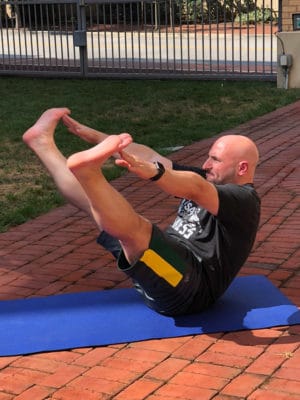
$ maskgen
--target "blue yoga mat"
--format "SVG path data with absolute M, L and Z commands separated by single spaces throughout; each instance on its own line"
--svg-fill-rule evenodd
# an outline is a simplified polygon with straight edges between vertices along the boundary
M 262 276 L 237 277 L 226 292 L 214 306 L 198 314 L 178 317 L 166 317 L 158 314 L 145 306 L 139 294 L 133 289 L 118 289 L 95 292 L 89 292 L 51 296 L 47 297 L 5 301 L 0 301 L 0 356 L 16 355 L 59 350 L 81 347 L 88 347 L 131 342 L 157 338 L 165 338 L 208 333 L 265 328 L 275 326 L 300 324 L 300 312 L 269 280 Z

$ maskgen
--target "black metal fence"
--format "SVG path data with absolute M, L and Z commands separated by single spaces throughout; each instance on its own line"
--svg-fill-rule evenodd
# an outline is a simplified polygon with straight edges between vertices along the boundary
M 65 0 L 53 2 L 42 0 L 0 0 L 0 75 L 12 74 L 42 76 L 154 78 L 233 79 L 275 79 L 277 67 L 277 42 L 275 33 L 280 25 L 279 0 L 125 0 Z

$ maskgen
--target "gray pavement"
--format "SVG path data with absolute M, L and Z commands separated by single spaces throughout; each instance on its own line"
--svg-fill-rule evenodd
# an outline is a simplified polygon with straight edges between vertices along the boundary
M 125 60 L 129 62 L 133 60 L 141 60 L 151 62 L 189 62 L 193 63 L 202 62 L 212 62 L 217 60 L 222 63 L 236 62 L 241 63 L 271 63 L 277 60 L 277 42 L 274 35 L 242 35 L 238 32 L 229 34 L 221 33 L 204 34 L 184 32 L 180 33 L 170 32 L 140 32 L 136 31 L 124 32 L 97 31 L 87 33 L 86 39 L 87 43 L 86 53 L 89 60 Z M 23 58 L 39 60 L 55 59 L 62 60 L 77 61 L 81 58 L 79 48 L 74 45 L 73 35 L 63 32 L 34 31 L 19 29 L 1 29 L 0 36 L 0 61 L 5 59 L 15 60 Z

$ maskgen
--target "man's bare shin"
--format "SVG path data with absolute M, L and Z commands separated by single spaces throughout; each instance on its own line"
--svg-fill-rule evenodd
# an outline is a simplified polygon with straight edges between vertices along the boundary
M 125 254 L 129 262 L 135 262 L 148 247 L 152 232 L 152 226 L 150 222 L 135 212 L 126 199 L 112 186 L 107 181 L 101 171 L 101 165 L 115 152 L 119 151 L 128 146 L 132 139 L 128 134 L 118 135 L 110 136 L 104 141 L 93 148 L 73 155 L 68 159 L 67 164 L 71 171 L 79 181 L 85 192 L 89 200 L 91 208 L 95 221 L 99 225 L 109 234 L 120 240 Z

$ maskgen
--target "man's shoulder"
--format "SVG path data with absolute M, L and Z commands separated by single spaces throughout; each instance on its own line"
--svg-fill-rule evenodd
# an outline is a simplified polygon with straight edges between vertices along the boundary
M 247 184 L 239 185 L 230 183 L 223 185 L 216 185 L 219 197 L 220 204 L 220 208 L 218 216 L 228 214 L 229 209 L 233 212 L 237 213 L 239 209 L 243 214 L 245 209 L 252 210 L 255 214 L 259 213 L 260 205 L 260 199 L 253 185 L 251 184 Z
M 257 192 L 253 184 L 251 183 L 241 184 L 229 183 L 225 183 L 227 184 L 215 185 L 217 189 L 218 192 L 224 192 L 241 194 L 242 195 L 243 193 L 248 194 L 256 194 L 257 196 Z

